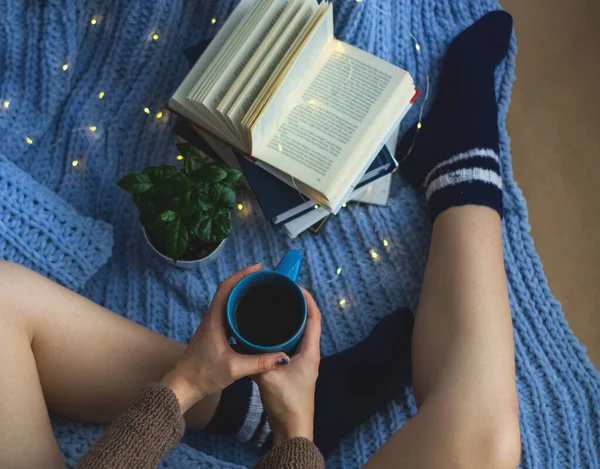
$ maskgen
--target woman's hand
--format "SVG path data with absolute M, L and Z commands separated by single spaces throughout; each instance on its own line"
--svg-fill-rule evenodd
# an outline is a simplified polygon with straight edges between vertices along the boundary
M 263 404 L 267 412 L 269 424 L 273 433 L 275 446 L 295 437 L 302 437 L 313 440 L 315 390 L 318 374 L 320 359 L 321 314 L 315 302 L 310 293 L 303 289 L 307 303 L 308 313 L 307 323 L 303 339 L 299 347 L 297 354 L 292 357 L 288 365 L 262 374 L 254 377 L 259 387 Z
M 289 357 L 283 353 L 256 355 L 244 355 L 236 353 L 228 344 L 225 327 L 226 306 L 230 292 L 242 278 L 261 269 L 261 265 L 257 264 L 238 272 L 222 282 L 219 286 L 207 313 L 206 313 L 186 350 L 172 371 L 165 375 L 162 382 L 174 391 L 179 401 L 183 413 L 200 400 L 207 396 L 223 389 L 235 381 L 246 376 L 255 375 L 274 369 L 288 361 Z

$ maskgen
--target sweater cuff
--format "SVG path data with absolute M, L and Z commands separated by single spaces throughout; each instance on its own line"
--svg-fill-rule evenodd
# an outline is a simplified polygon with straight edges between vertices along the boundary
M 323 456 L 313 442 L 304 438 L 294 438 L 277 446 L 269 451 L 253 469 L 324 469 L 325 465 Z
M 177 397 L 171 389 L 159 383 L 149 385 L 142 390 L 128 410 L 113 422 L 84 456 L 77 466 L 78 469 L 94 469 L 125 468 L 148 469 L 156 467 L 169 449 L 177 443 L 185 431 L 185 423 Z

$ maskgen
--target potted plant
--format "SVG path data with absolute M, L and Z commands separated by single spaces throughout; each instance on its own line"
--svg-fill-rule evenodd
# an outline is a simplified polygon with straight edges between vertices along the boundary
M 205 163 L 200 151 L 190 143 L 180 143 L 176 146 L 183 157 L 183 169 L 168 165 L 147 167 L 139 173 L 126 175 L 117 183 L 120 187 L 131 194 L 140 214 L 140 220 L 149 243 L 161 256 L 186 266 L 197 265 L 215 255 L 231 232 L 230 212 L 235 205 L 236 197 L 233 187 L 241 175 L 239 171 L 223 167 L 217 164 Z

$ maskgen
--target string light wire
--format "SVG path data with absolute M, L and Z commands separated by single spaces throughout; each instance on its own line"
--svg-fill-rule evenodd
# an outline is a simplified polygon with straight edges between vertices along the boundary
M 411 153 L 416 143 L 417 137 L 422 127 L 422 122 L 425 108 L 430 96 L 430 79 L 425 62 L 421 55 L 422 46 L 418 39 L 412 32 L 408 26 L 401 18 L 397 17 L 373 4 L 373 0 L 356 0 L 354 1 L 362 6 L 376 10 L 400 23 L 412 40 L 416 51 L 417 51 L 417 60 L 422 68 L 426 83 L 424 96 L 419 111 L 419 116 L 414 136 L 406 155 L 405 155 L 399 160 L 399 164 L 405 161 Z
M 413 141 L 406 155 L 405 154 L 399 162 L 403 162 L 411 153 L 415 145 L 418 134 L 422 127 L 422 121 L 426 105 L 429 99 L 430 91 L 430 80 L 427 68 L 421 55 L 422 47 L 416 36 L 412 32 L 406 23 L 401 18 L 395 18 L 388 12 L 373 4 L 373 0 L 353 0 L 362 6 L 376 10 L 400 23 L 410 37 L 417 52 L 417 59 L 424 73 L 426 83 L 424 96 L 419 111 L 419 116 Z M 83 130 L 95 132 L 98 127 L 93 126 L 85 126 L 72 130 L 69 134 Z M 369 249 L 369 253 L 374 261 L 382 259 L 375 249 Z M 340 266 L 336 269 L 336 274 L 328 283 L 337 280 L 341 275 L 344 267 Z M 292 184 L 305 201 L 309 200 L 299 189 L 294 178 L 292 177 Z M 359 209 L 367 193 L 366 190 L 356 203 Z M 344 308 L 347 303 L 346 298 L 339 300 L 340 307 Z M 160 36 L 156 33 L 152 33 L 150 38 L 156 42 Z M 389 242 L 385 237 L 382 242 L 385 248 L 389 249 Z M 387 271 L 376 287 L 380 286 L 388 276 Z M 97 23 L 97 16 L 95 16 L 89 21 L 92 26 Z M 65 62 L 62 66 L 63 71 L 69 70 L 69 63 Z M 79 161 L 75 158 L 71 163 L 73 167 L 78 166 Z M 7 109 L 11 101 L 5 101 L 2 106 Z M 106 92 L 102 91 L 97 96 L 101 100 L 104 96 Z M 346 81 L 350 81 L 353 75 L 351 70 L 348 75 Z M 32 144 L 33 140 L 27 136 L 25 139 L 28 144 Z M 163 113 L 159 111 L 156 115 L 156 119 L 160 119 Z M 144 107 L 144 112 L 150 115 L 150 108 Z M 65 137 L 54 143 L 53 147 L 57 146 Z M 216 18 L 212 18 L 210 23 L 214 24 L 218 21 Z M 244 208 L 242 204 L 238 204 L 238 211 Z M 103 128 L 107 128 L 106 124 L 114 119 L 114 118 L 103 124 Z M 337 92 L 341 92 L 343 86 L 339 86 Z M 315 205 L 315 209 L 320 208 L 319 205 Z M 342 205 L 346 208 L 346 202 Z M 282 150 L 281 145 L 278 150 Z

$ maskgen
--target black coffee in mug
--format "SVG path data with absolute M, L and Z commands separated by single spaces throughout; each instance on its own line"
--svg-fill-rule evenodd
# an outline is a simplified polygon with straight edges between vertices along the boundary
M 249 342 L 256 345 L 265 347 L 278 345 L 284 343 L 294 336 L 301 326 L 303 321 L 303 306 L 298 300 L 298 292 L 290 287 L 270 284 L 259 284 L 250 288 L 240 299 L 234 314 L 235 325 L 240 335 Z

